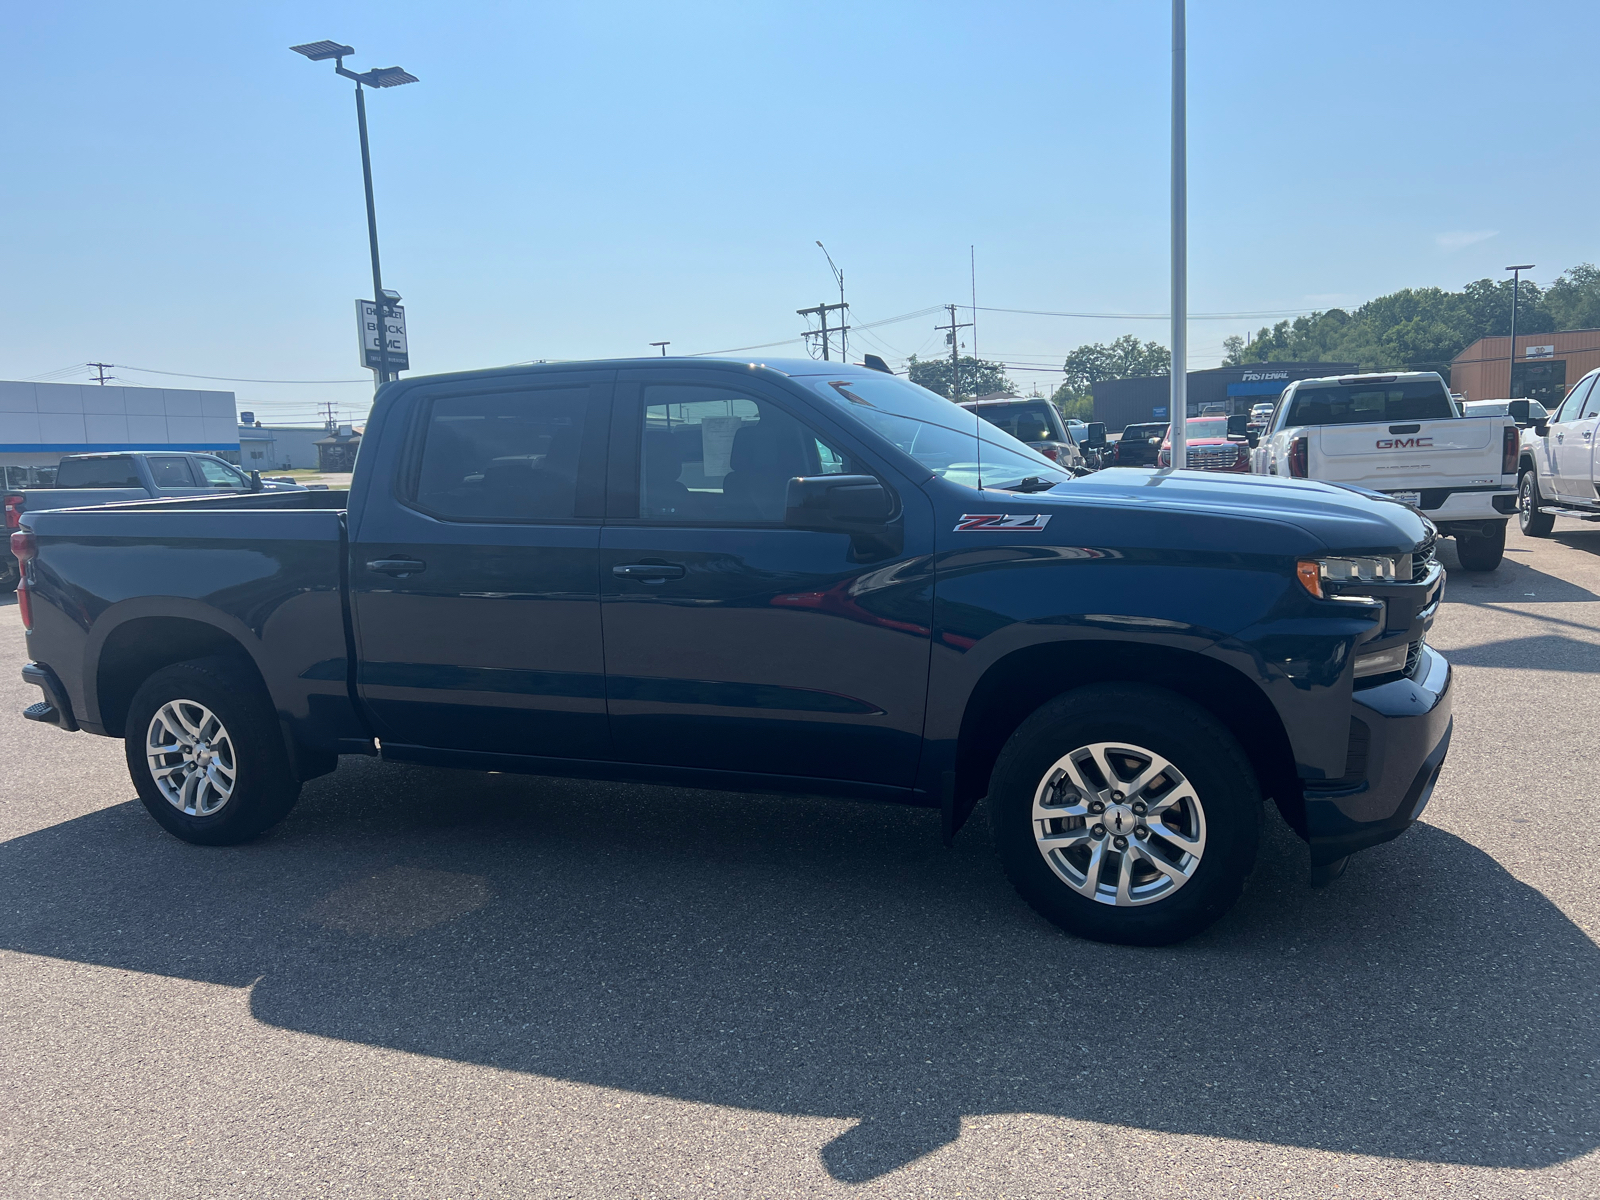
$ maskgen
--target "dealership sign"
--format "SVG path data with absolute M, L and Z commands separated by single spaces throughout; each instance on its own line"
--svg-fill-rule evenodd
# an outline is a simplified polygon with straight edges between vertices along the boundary
M 408 371 L 409 365 L 404 308 L 400 305 L 388 305 L 384 321 L 387 356 L 387 366 L 390 371 Z M 376 307 L 373 302 L 357 299 L 358 336 L 363 366 L 376 371 L 380 366 L 378 321 Z
M 1540 345 L 1538 346 L 1527 346 L 1525 349 L 1525 358 L 1540 358 L 1553 357 L 1555 353 L 1555 345 Z

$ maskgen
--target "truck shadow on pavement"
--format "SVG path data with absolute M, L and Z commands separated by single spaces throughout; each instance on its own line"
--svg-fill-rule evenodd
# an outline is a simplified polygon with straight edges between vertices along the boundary
M 820 1151 L 826 1168 L 840 1181 L 869 1181 L 959 1138 L 963 1116 L 1031 1111 L 1102 1124 L 1445 1163 L 1538 1168 L 1595 1149 L 1600 951 L 1556 907 L 1470 844 L 1428 825 L 1362 856 L 1325 892 L 1304 888 L 1304 851 L 1273 815 L 1251 890 L 1216 928 L 1178 948 L 1126 949 L 1069 939 L 1036 917 L 1012 892 L 993 860 L 981 812 L 949 852 L 938 844 L 936 814 L 890 807 L 446 772 L 361 761 L 312 784 L 290 820 L 257 845 L 220 850 L 189 847 L 164 835 L 135 802 L 122 804 L 0 844 L 0 944 L 10 950 L 252 989 L 254 1017 L 286 1030 L 695 1102 L 858 1121 Z

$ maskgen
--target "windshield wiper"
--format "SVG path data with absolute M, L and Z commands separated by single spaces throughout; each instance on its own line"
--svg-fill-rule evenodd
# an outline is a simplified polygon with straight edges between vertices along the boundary
M 1053 482 L 1045 480 L 1037 476 L 1029 476 L 1014 484 L 1001 487 L 995 490 L 1006 490 L 1028 494 L 1050 490 L 1060 481 Z

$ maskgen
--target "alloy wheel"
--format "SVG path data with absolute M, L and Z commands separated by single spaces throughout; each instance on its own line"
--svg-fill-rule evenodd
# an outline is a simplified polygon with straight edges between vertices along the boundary
M 237 762 L 231 737 L 218 717 L 205 706 L 193 700 L 179 699 L 163 704 L 150 721 L 145 742 L 147 762 L 157 788 L 170 805 L 189 816 L 209 817 L 221 810 L 231 798 L 237 778 Z
M 1035 789 L 1032 810 L 1034 837 L 1041 856 L 1060 879 L 1085 898 L 1119 907 L 1146 905 L 1168 898 L 1192 878 L 1206 849 L 1206 824 L 1203 806 L 1193 786 L 1175 765 L 1154 751 L 1129 743 L 1099 742 L 1073 749 L 1050 766 Z

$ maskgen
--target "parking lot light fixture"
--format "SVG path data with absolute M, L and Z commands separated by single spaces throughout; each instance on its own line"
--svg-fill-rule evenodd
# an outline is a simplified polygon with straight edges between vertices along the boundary
M 377 328 L 378 364 L 375 374 L 378 387 L 389 380 L 387 318 L 395 302 L 383 288 L 382 284 L 363 87 L 386 88 L 417 82 L 417 78 L 398 66 L 374 69 L 364 73 L 353 72 L 343 66 L 343 58 L 354 54 L 354 48 L 345 44 L 325 40 L 289 47 L 312 61 L 334 60 L 336 73 L 355 82 L 355 95 L 361 153 L 373 283 L 374 313 Z
M 1520 271 L 1533 269 L 1534 264 L 1522 264 L 1504 268 L 1513 273 L 1513 289 L 1508 356 L 1508 382 L 1506 394 L 1508 399 L 1513 398 L 1513 381 L 1515 357 L 1515 344 Z

